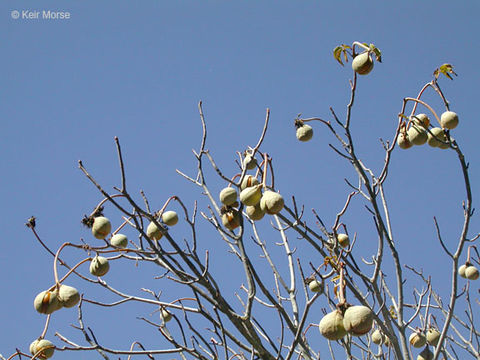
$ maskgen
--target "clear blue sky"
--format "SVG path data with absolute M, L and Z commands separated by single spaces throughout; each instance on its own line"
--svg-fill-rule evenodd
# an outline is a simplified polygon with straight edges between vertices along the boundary
M 298 113 L 330 119 L 330 105 L 343 117 L 349 94 L 350 65 L 343 68 L 334 61 L 331 50 L 338 44 L 358 41 L 374 43 L 383 51 L 383 60 L 369 76 L 360 79 L 353 123 L 360 154 L 374 170 L 384 161 L 378 138 L 392 138 L 403 97 L 415 95 L 436 67 L 448 61 L 459 75 L 454 81 L 440 81 L 454 111 L 460 113 L 460 126 L 453 132 L 469 160 L 474 195 L 479 192 L 478 134 L 479 32 L 477 1 L 340 1 L 81 1 L 4 1 L 0 2 L 0 79 L 2 87 L 0 98 L 0 164 L 2 171 L 0 280 L 2 284 L 0 353 L 7 357 L 18 347 L 27 351 L 29 343 L 42 332 L 44 318 L 32 309 L 33 296 L 53 283 L 52 258 L 41 248 L 24 224 L 29 215 L 37 216 L 40 236 L 55 249 L 64 242 L 94 241 L 79 221 L 102 198 L 77 168 L 79 158 L 108 190 L 120 182 L 113 137 L 118 136 L 123 147 L 130 189 L 136 195 L 143 188 L 155 209 L 174 193 L 191 205 L 201 192 L 174 172 L 177 168 L 194 175 L 196 165 L 190 149 L 199 147 L 201 131 L 196 102 L 203 100 L 209 133 L 208 147 L 227 174 L 233 174 L 235 152 L 255 143 L 262 128 L 266 107 L 271 108 L 271 126 L 263 147 L 274 159 L 276 186 L 288 200 L 294 193 L 313 224 L 310 209 L 315 208 L 328 224 L 332 224 L 349 191 L 342 179 L 356 179 L 349 166 L 327 147 L 335 140 L 324 127 L 315 126 L 315 139 L 305 145 L 296 141 L 293 120 Z M 424 147 L 394 153 L 388 188 L 394 226 L 404 263 L 414 264 L 439 277 L 436 285 L 445 291 L 445 258 L 435 239 L 432 218 L 437 215 L 448 243 L 454 244 L 460 231 L 464 193 L 455 154 Z M 126 305 L 116 312 L 88 308 L 85 315 L 104 345 L 125 348 L 135 339 L 155 348 L 159 335 L 134 318 L 138 315 L 147 316 L 156 309 Z M 122 276 L 110 274 L 112 283 L 135 291 L 142 286 L 164 286 L 151 281 L 155 269 L 140 273 L 130 264 L 124 264 Z M 351 232 L 357 231 L 360 242 L 374 242 L 372 225 L 359 200 L 345 218 Z M 56 330 L 83 344 L 80 334 L 68 326 L 76 321 L 75 310 L 56 313 L 47 337 L 60 344 L 53 335 Z M 70 12 L 70 20 L 22 19 L 24 10 Z M 224 244 L 205 227 L 203 247 L 225 250 Z M 85 286 L 77 278 L 71 282 L 94 298 L 116 299 L 112 296 Z M 95 358 L 94 354 L 57 353 L 56 359 Z M 208 178 L 214 193 L 224 186 L 211 170 Z M 218 269 L 230 266 L 232 259 L 219 257 L 211 259 Z M 473 234 L 480 224 L 475 216 L 471 229 Z M 312 317 L 311 322 L 320 321 L 320 310 Z M 12 19 L 13 10 L 20 11 L 20 19 Z M 166 290 L 166 301 L 176 298 Z M 189 234 L 178 229 L 180 238 Z

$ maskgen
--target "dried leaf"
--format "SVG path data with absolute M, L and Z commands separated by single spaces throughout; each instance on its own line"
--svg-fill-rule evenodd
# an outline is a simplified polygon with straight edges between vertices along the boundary
M 334 58 L 343 66 L 344 64 L 342 60 L 342 56 L 343 54 L 343 58 L 346 63 L 348 62 L 347 50 L 350 49 L 351 49 L 351 47 L 345 44 L 340 44 L 342 45 L 337 46 L 333 51 Z
M 393 305 L 391 305 L 389 309 L 390 314 L 393 319 L 397 319 L 397 317 L 395 309 Z
M 342 46 L 337 46 L 333 51 L 334 58 L 343 66 L 344 65 L 342 61 L 341 57 L 343 50 Z
M 340 279 L 340 275 L 337 275 L 330 280 L 333 282 L 334 282 Z
M 380 50 L 379 49 L 375 47 L 373 50 L 374 53 L 377 61 L 381 63 L 382 59 Z
M 329 258 L 328 256 L 324 258 L 324 264 L 325 268 L 329 263 L 330 265 L 330 256 Z
M 449 78 L 451 80 L 453 80 L 452 76 L 449 74 L 452 74 L 456 76 L 459 76 L 454 72 L 453 67 L 451 64 L 444 64 L 435 70 L 433 74 L 435 78 L 437 80 L 441 73 L 442 74 Z

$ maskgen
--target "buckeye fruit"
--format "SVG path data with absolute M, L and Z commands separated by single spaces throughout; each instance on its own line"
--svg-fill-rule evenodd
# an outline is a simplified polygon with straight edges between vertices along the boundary
M 284 205 L 284 200 L 282 196 L 278 193 L 277 193 L 273 191 L 266 190 L 263 194 L 260 201 L 260 208 L 268 214 L 273 215 L 278 213 L 283 209 Z
M 373 313 L 370 308 L 362 305 L 355 306 L 351 306 L 345 311 L 344 316 L 343 322 L 345 330 L 349 333 L 354 336 L 359 336 L 363 335 L 367 333 L 371 330 L 373 323 Z
M 327 314 L 322 318 L 319 324 L 319 330 L 322 336 L 323 336 L 329 340 L 338 340 L 344 337 L 347 333 L 344 327 L 343 322 L 343 316 L 339 310 L 335 310 Z
M 94 218 L 94 222 L 92 228 L 92 233 L 95 238 L 100 239 L 105 239 L 110 232 L 111 230 L 111 224 L 108 218 L 101 216 Z
M 365 75 L 369 73 L 370 73 L 374 66 L 373 60 L 368 51 L 357 55 L 353 60 L 352 63 L 352 68 L 357 74 L 361 75 Z
M 58 290 L 57 289 L 50 291 L 47 290 L 41 292 L 34 298 L 34 307 L 36 311 L 42 314 L 50 314 L 60 309 L 62 306 L 58 298 Z
M 172 226 L 178 223 L 178 214 L 174 211 L 167 211 L 162 214 L 162 220 L 166 225 L 171 226 Z
M 62 284 L 59 289 L 58 292 L 58 299 L 61 305 L 66 308 L 70 308 L 76 305 L 80 300 L 80 295 L 77 289 L 73 287 L 66 285 Z
M 34 355 L 40 352 L 38 356 L 36 357 L 39 359 L 47 359 L 53 356 L 55 348 L 54 344 L 48 340 L 44 339 L 37 339 L 30 344 L 29 348 L 30 354 Z
M 310 126 L 306 124 L 303 124 L 297 128 L 296 132 L 296 136 L 299 141 L 306 142 L 312 139 L 313 135 L 313 128 Z
M 110 244 L 114 247 L 119 248 L 126 248 L 128 244 L 128 239 L 126 235 L 120 234 L 114 234 L 110 240 Z
M 107 258 L 100 256 L 96 255 L 91 261 L 89 270 L 92 275 L 100 277 L 100 276 L 104 276 L 109 270 L 110 266 Z

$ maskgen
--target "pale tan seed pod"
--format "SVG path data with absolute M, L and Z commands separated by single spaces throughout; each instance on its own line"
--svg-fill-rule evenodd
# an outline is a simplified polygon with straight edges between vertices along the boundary
M 223 224 L 226 228 L 230 230 L 234 230 L 236 228 L 240 225 L 240 216 L 241 216 L 239 211 L 235 209 L 230 209 L 223 214 L 221 218 Z
M 454 112 L 450 111 L 445 111 L 447 112 L 442 113 L 440 121 L 440 123 L 443 128 L 449 129 L 453 129 L 458 126 L 459 120 L 458 115 Z
M 467 267 L 467 266 L 468 265 L 465 264 L 461 265 L 458 269 L 458 273 L 461 277 L 466 278 L 465 271 Z
M 343 317 L 340 311 L 336 310 L 329 313 L 322 318 L 319 324 L 319 330 L 322 336 L 330 340 L 338 340 L 344 337 L 347 333 L 344 327 L 343 322 Z
M 259 203 L 262 196 L 262 191 L 261 193 L 262 185 L 263 184 L 259 184 L 254 186 L 248 187 L 241 191 L 240 196 L 240 200 L 244 205 L 249 206 L 254 206 Z
M 126 235 L 122 234 L 116 234 L 111 237 L 110 242 L 111 246 L 118 248 L 126 248 L 128 245 L 128 239 Z
M 376 329 L 371 335 L 372 342 L 377 345 L 381 345 L 384 341 L 384 336 L 382 332 L 378 329 Z
M 258 184 L 259 184 L 259 182 L 257 178 L 255 176 L 251 175 L 246 175 L 242 181 L 240 188 L 242 190 L 243 190 L 248 187 L 254 186 Z
M 476 267 L 471 265 L 472 266 L 468 266 L 465 270 L 465 277 L 470 280 L 477 280 L 479 277 L 480 276 L 479 271 Z
M 100 239 L 105 239 L 110 232 L 111 230 L 111 224 L 108 218 L 101 216 L 100 217 L 96 217 L 94 218 L 94 222 L 92 228 L 92 233 L 95 238 Z
M 352 64 L 352 68 L 357 74 L 361 75 L 365 75 L 369 73 L 370 73 L 374 66 L 373 60 L 369 53 L 368 52 L 364 52 L 360 54 L 359 54 L 353 59 Z
M 37 344 L 39 340 L 37 339 L 35 340 L 30 344 L 29 349 L 30 352 L 33 356 L 36 352 L 36 344 Z
M 348 235 L 343 233 L 339 233 L 341 234 L 337 234 L 337 240 L 341 247 L 342 246 L 344 248 L 348 247 L 350 245 L 350 241 Z
M 413 332 L 409 337 L 409 342 L 412 346 L 416 348 L 420 348 L 424 346 L 426 343 L 426 338 L 424 334 L 420 332 Z
M 162 220 L 165 224 L 169 226 L 173 226 L 177 224 L 179 219 L 178 218 L 178 214 L 174 211 L 167 211 L 162 214 Z
M 313 135 L 313 128 L 310 126 L 306 124 L 302 124 L 304 125 L 299 126 L 296 131 L 296 136 L 299 141 L 306 142 L 312 139 Z
M 344 316 L 343 322 L 345 330 L 353 336 L 361 336 L 367 333 L 371 330 L 373 323 L 373 313 L 370 308 L 362 305 L 355 306 L 351 306 L 345 311 Z
M 322 293 L 323 291 L 323 283 L 315 279 L 308 283 L 308 288 L 309 286 L 310 291 L 315 292 Z
M 62 304 L 58 301 L 58 292 L 56 289 L 51 291 L 42 291 L 35 297 L 34 302 L 34 307 L 36 311 L 42 314 L 50 314 L 62 308 Z
M 431 131 L 428 133 L 428 137 L 427 142 L 431 147 L 438 147 L 442 148 L 449 147 L 449 145 L 445 144 L 438 140 L 441 140 L 445 142 L 447 141 L 446 137 L 442 128 L 436 127 L 429 130 Z
M 80 295 L 77 289 L 73 287 L 66 285 L 62 284 L 59 289 L 58 292 L 58 299 L 61 305 L 66 308 L 70 308 L 75 306 L 80 300 Z
M 154 240 L 160 240 L 163 236 L 163 234 L 160 228 L 152 221 L 153 222 L 150 222 L 147 228 L 146 234 L 149 239 Z
M 272 191 L 267 190 L 263 194 L 260 201 L 260 206 L 263 211 L 264 211 L 268 214 L 273 215 L 278 213 L 283 209 L 284 205 L 284 200 L 282 196 L 278 193 Z
M 427 133 L 423 127 L 416 125 L 412 125 L 408 130 L 407 132 L 408 138 L 412 144 L 417 145 L 422 145 L 426 143 L 428 139 L 428 137 Z
M 258 203 L 254 206 L 247 206 L 245 210 L 245 211 L 250 219 L 254 221 L 256 221 L 260 220 L 264 217 L 265 213 L 266 212 L 262 210 L 260 206 L 260 203 Z
M 398 146 L 402 149 L 407 149 L 412 147 L 413 145 L 410 141 L 407 134 L 400 132 L 398 136 L 397 141 Z
M 170 321 L 172 318 L 172 314 L 164 308 L 162 308 L 161 311 L 161 318 L 165 323 Z
M 427 331 L 426 336 L 426 340 L 429 345 L 433 346 L 437 346 L 441 334 L 440 333 L 437 329 L 433 328 L 429 328 Z
M 257 161 L 251 154 L 247 154 L 243 160 L 243 165 L 247 170 L 251 170 L 256 168 L 257 164 Z
M 219 195 L 220 201 L 225 205 L 230 206 L 234 204 L 237 200 L 237 191 L 232 187 L 227 187 L 223 189 L 222 189 Z
M 420 353 L 417 357 L 417 360 L 432 360 L 434 357 L 434 355 L 431 350 L 427 347 L 425 347 Z
M 49 340 L 43 339 L 38 340 L 38 339 L 36 340 L 30 344 L 29 350 L 32 355 L 34 355 L 40 352 L 38 356 L 37 355 L 37 359 L 47 359 L 53 356 L 55 349 L 55 345 L 51 342 Z
M 110 266 L 107 258 L 100 256 L 96 255 L 91 261 L 89 270 L 92 275 L 100 277 L 100 276 L 104 276 L 109 270 Z
M 430 124 L 430 120 L 427 115 L 422 113 L 423 114 L 417 114 L 412 116 L 411 118 L 413 122 L 415 125 L 423 127 L 424 129 L 428 128 L 429 124 Z

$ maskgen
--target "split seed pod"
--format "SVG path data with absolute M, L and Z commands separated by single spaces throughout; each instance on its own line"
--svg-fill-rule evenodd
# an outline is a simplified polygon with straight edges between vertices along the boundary
M 167 211 L 162 214 L 162 220 L 166 225 L 171 226 L 172 226 L 178 223 L 178 214 L 174 211 Z
M 94 222 L 92 228 L 92 233 L 95 238 L 100 239 L 105 239 L 110 232 L 111 230 L 111 224 L 108 218 L 101 216 L 100 217 L 96 217 L 94 218 Z
M 100 277 L 100 276 L 104 276 L 109 270 L 110 266 L 107 258 L 100 256 L 97 255 L 92 259 L 89 270 L 92 275 Z
M 304 124 L 300 126 L 299 126 L 296 131 L 296 136 L 299 141 L 306 142 L 313 138 L 313 129 L 310 125 Z
M 238 210 L 234 209 L 230 209 L 223 214 L 221 218 L 223 224 L 226 228 L 230 230 L 234 230 L 236 228 L 240 225 L 240 214 Z
M 254 206 L 247 206 L 245 210 L 245 211 L 250 219 L 254 221 L 256 221 L 260 220 L 264 217 L 265 213 L 261 208 L 260 205 L 260 203 L 258 203 Z
M 146 234 L 149 239 L 154 240 L 160 240 L 163 236 L 163 234 L 160 229 L 153 221 L 151 222 L 150 222 L 147 228 Z
M 278 213 L 283 209 L 284 205 L 284 200 L 282 196 L 278 193 L 271 191 L 265 191 L 262 196 L 260 201 L 260 205 L 261 209 L 265 211 L 268 214 L 273 215 Z
M 59 301 L 58 296 L 58 292 L 56 289 L 52 291 L 42 291 L 35 297 L 34 302 L 34 307 L 36 311 L 42 314 L 50 314 L 57 310 L 61 309 L 62 305 Z
M 258 184 L 259 184 L 259 182 L 257 178 L 252 175 L 246 175 L 243 180 L 240 187 L 241 189 L 242 190 L 243 190 L 248 187 L 254 186 Z
M 428 347 L 424 347 L 426 348 L 417 356 L 417 360 L 432 360 L 434 357 L 434 355 Z
M 420 348 L 424 346 L 426 343 L 426 338 L 424 334 L 420 332 L 413 332 L 409 337 L 409 342 L 412 346 L 416 348 Z
M 479 277 L 480 276 L 479 271 L 475 266 L 468 266 L 465 270 L 465 277 L 470 280 L 477 280 Z
M 319 330 L 322 336 L 330 340 L 338 340 L 344 337 L 347 333 L 344 327 L 343 322 L 343 317 L 340 311 L 336 310 L 329 313 L 322 318 L 319 324 Z
M 254 206 L 259 203 L 260 200 L 262 196 L 262 191 L 261 193 L 262 185 L 260 184 L 254 186 L 248 187 L 241 191 L 240 196 L 240 200 L 244 205 L 249 206 Z
M 114 247 L 119 248 L 126 248 L 128 244 L 128 237 L 122 234 L 114 234 L 110 240 L 110 244 Z
M 442 113 L 440 121 L 441 127 L 449 129 L 453 129 L 458 125 L 459 121 L 458 115 L 454 112 L 450 111 L 445 111 L 447 112 Z
M 361 75 L 365 75 L 369 73 L 370 73 L 374 66 L 373 60 L 372 59 L 368 52 L 364 52 L 354 57 L 352 64 L 352 68 L 357 74 Z
M 347 234 L 339 233 L 341 234 L 337 234 L 337 239 L 339 244 L 344 248 L 348 247 L 350 243 L 350 242 L 349 238 Z
M 441 334 L 440 333 L 437 329 L 433 328 L 429 328 L 427 331 L 426 336 L 427 343 L 432 346 L 437 346 L 439 339 Z
M 343 322 L 345 330 L 353 336 L 361 336 L 367 333 L 371 330 L 373 323 L 373 313 L 370 308 L 365 306 L 359 305 L 349 307 L 345 312 Z
M 237 200 L 237 191 L 232 187 L 227 187 L 222 190 L 221 191 L 219 195 L 220 201 L 225 205 L 229 206 L 234 204 Z
M 38 340 L 39 339 L 36 340 L 30 344 L 29 350 L 32 355 L 34 355 L 39 352 L 41 353 L 36 357 L 39 359 L 47 359 L 53 356 L 55 348 L 54 344 L 48 340 L 44 339 Z
M 58 293 L 58 299 L 61 305 L 66 308 L 70 308 L 76 305 L 80 300 L 80 295 L 77 289 L 73 287 L 66 285 L 61 284 Z

